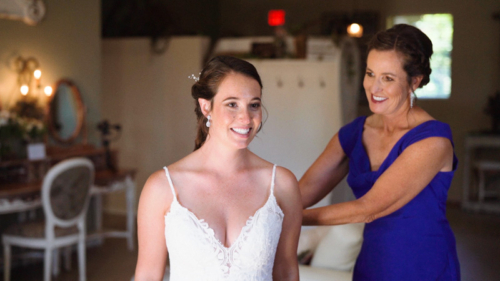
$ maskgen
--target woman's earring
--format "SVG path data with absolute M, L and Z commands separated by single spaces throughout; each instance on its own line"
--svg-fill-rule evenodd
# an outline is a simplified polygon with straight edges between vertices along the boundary
M 211 122 L 210 119 L 211 121 L 211 117 L 209 114 L 207 117 L 206 127 L 208 128 L 211 126 Z
M 414 102 L 415 97 L 413 93 L 413 96 L 411 93 L 410 95 L 410 108 L 413 108 Z

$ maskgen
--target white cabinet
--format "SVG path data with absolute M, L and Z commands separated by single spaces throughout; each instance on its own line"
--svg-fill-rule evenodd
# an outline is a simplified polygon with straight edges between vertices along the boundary
M 250 149 L 258 155 L 267 160 L 290 169 L 295 175 L 299 179 L 322 152 L 331 138 L 340 128 L 343 124 L 343 110 L 341 93 L 340 56 L 337 60 L 320 62 L 301 60 L 251 60 L 260 74 L 263 84 L 263 104 L 267 110 L 268 116 L 261 131 L 250 145 Z M 340 202 L 350 198 L 351 194 L 350 190 L 344 182 L 334 190 L 333 202 Z M 326 198 L 322 205 L 332 202 L 332 198 Z M 357 99 L 350 99 L 350 102 L 357 102 Z M 266 116 L 264 111 L 264 120 Z

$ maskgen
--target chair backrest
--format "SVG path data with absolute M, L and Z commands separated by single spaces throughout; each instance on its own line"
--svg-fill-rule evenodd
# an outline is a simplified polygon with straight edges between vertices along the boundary
M 42 201 L 46 219 L 47 225 L 52 225 L 64 227 L 75 225 L 83 222 L 90 198 L 90 189 L 94 182 L 94 168 L 93 164 L 89 159 L 83 158 L 72 158 L 61 162 L 52 167 L 45 176 L 42 187 Z

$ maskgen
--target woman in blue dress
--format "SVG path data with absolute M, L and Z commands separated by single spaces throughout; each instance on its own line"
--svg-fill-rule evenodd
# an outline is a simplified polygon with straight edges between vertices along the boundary
M 431 71 L 429 60 L 432 54 L 432 41 L 422 32 L 413 26 L 401 24 L 377 34 L 369 43 L 366 72 L 363 83 L 372 115 L 358 118 L 342 128 L 331 140 L 324 151 L 308 170 L 300 181 L 303 208 L 310 207 L 324 197 L 348 174 L 347 180 L 357 200 L 311 209 L 303 210 L 303 225 L 330 225 L 365 222 L 364 241 L 354 269 L 353 280 L 419 280 L 461 280 L 455 239 L 445 215 L 447 194 L 457 165 L 450 127 L 446 124 L 436 120 L 421 108 L 414 104 L 415 90 L 428 84 Z

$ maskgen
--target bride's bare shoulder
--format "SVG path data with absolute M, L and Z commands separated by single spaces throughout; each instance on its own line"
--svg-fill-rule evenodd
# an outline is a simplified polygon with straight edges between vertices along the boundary
M 169 209 L 173 196 L 164 170 L 162 169 L 151 174 L 146 181 L 141 191 L 139 202 L 139 210 L 143 210 L 154 209 L 160 211 L 161 209 L 163 213 Z
M 285 167 L 277 166 L 276 171 L 275 179 L 275 183 L 277 188 L 292 189 L 296 189 L 296 187 L 298 191 L 298 184 L 297 179 L 293 173 Z
M 290 200 L 294 201 L 300 198 L 300 193 L 297 180 L 295 176 L 291 171 L 284 167 L 277 166 L 275 176 L 275 186 L 274 188 L 276 197 L 278 200 L 278 202 L 285 202 Z
M 168 184 L 168 179 L 167 181 L 166 173 L 164 169 L 160 169 L 152 173 L 148 178 L 144 186 L 144 189 L 147 188 L 155 190 L 158 189 L 158 191 L 162 191 L 166 185 L 164 184 Z
M 300 192 L 297 180 L 294 174 L 289 170 L 283 167 L 278 166 L 276 170 L 275 180 L 275 184 L 274 193 L 278 204 L 281 208 L 285 215 L 285 216 L 292 217 L 300 221 L 301 221 L 302 207 Z

